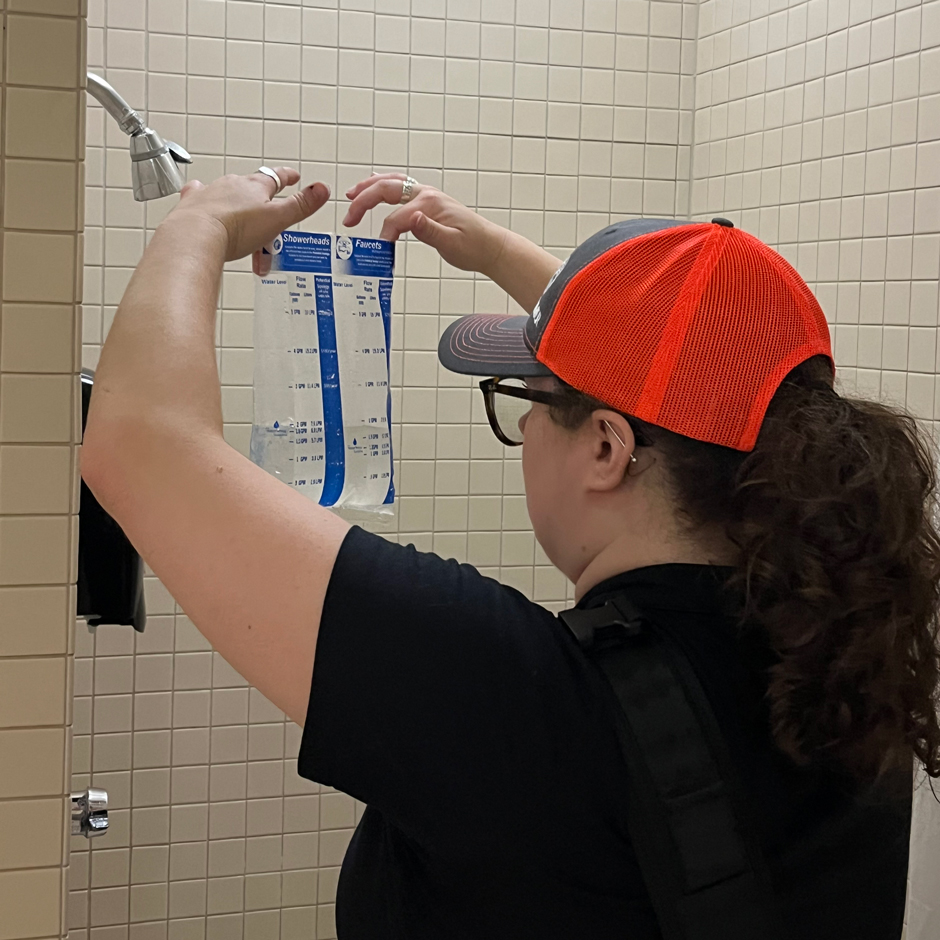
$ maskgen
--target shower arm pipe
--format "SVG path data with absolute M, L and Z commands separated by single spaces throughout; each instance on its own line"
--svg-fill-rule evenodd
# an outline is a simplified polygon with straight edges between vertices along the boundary
M 123 132 L 129 136 L 133 136 L 146 128 L 145 123 L 137 111 L 131 108 L 123 98 L 107 81 L 88 71 L 87 76 L 87 90 L 104 108 L 115 120 Z

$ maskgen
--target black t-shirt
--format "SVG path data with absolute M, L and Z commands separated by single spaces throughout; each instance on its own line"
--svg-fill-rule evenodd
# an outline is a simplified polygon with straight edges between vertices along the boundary
M 336 901 L 338 940 L 654 940 L 660 934 L 625 825 L 626 778 L 612 715 L 601 693 L 603 677 L 553 614 L 470 567 L 391 543 L 354 527 L 341 548 L 328 588 L 317 646 L 310 703 L 299 760 L 301 775 L 351 794 L 368 805 L 345 856 Z M 907 875 L 911 799 L 865 799 L 828 774 L 796 767 L 772 746 L 764 697 L 770 654 L 752 634 L 740 634 L 723 609 L 722 569 L 672 563 L 635 570 L 602 582 L 583 598 L 580 606 L 597 606 L 614 592 L 627 592 L 638 606 L 678 637 L 712 705 L 753 806 L 763 849 L 794 940 L 897 940 L 901 934 Z

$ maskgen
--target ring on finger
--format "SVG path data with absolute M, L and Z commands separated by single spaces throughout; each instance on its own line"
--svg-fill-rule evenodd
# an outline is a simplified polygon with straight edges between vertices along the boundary
M 260 166 L 257 171 L 269 177 L 275 182 L 276 186 L 274 194 L 275 196 L 280 192 L 283 187 L 283 184 L 278 174 L 272 169 L 266 166 Z
M 404 181 L 402 187 L 402 191 L 400 200 L 400 204 L 407 204 L 413 197 L 415 188 L 418 184 L 416 180 L 411 176 L 407 176 Z

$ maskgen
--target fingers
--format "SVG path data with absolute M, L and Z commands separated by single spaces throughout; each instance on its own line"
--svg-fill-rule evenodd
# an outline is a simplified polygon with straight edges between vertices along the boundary
M 316 182 L 285 198 L 273 200 L 270 207 L 270 213 L 277 221 L 280 230 L 285 229 L 302 221 L 318 211 L 328 200 L 330 196 L 329 186 L 321 182 Z
M 278 183 L 272 192 L 274 184 L 274 179 L 269 174 L 259 170 L 249 177 L 264 185 L 271 198 L 275 196 L 286 187 L 294 184 L 300 180 L 300 174 L 296 169 L 281 166 L 273 169 L 274 174 L 278 177 Z
M 252 269 L 254 274 L 262 277 L 270 273 L 271 267 L 271 255 L 265 252 L 261 249 L 257 249 L 252 256 Z
M 403 173 L 388 173 L 382 174 L 374 173 L 369 177 L 364 179 L 346 192 L 346 196 L 351 200 L 368 187 L 379 181 L 391 179 L 404 181 L 407 175 Z
M 383 202 L 392 205 L 398 205 L 402 199 L 403 179 L 399 177 L 390 175 L 379 179 L 373 179 L 368 186 L 356 195 L 350 205 L 346 216 L 342 224 L 348 227 L 353 227 L 361 221 L 365 213 Z M 415 197 L 420 190 L 419 185 L 413 192 Z
M 292 186 L 300 180 L 300 172 L 293 167 L 279 166 L 274 168 L 282 182 L 282 187 Z

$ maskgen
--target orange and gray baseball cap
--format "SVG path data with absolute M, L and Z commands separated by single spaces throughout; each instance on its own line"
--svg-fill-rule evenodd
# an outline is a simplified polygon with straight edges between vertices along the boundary
M 554 376 L 619 411 L 686 436 L 744 451 L 752 449 L 769 402 L 785 376 L 805 359 L 822 354 L 833 360 L 825 315 L 804 280 L 780 254 L 723 218 L 701 223 L 656 219 L 618 221 L 580 244 L 552 278 L 530 316 L 478 314 L 463 317 L 446 328 L 438 348 L 442 365 L 457 373 L 501 377 Z

